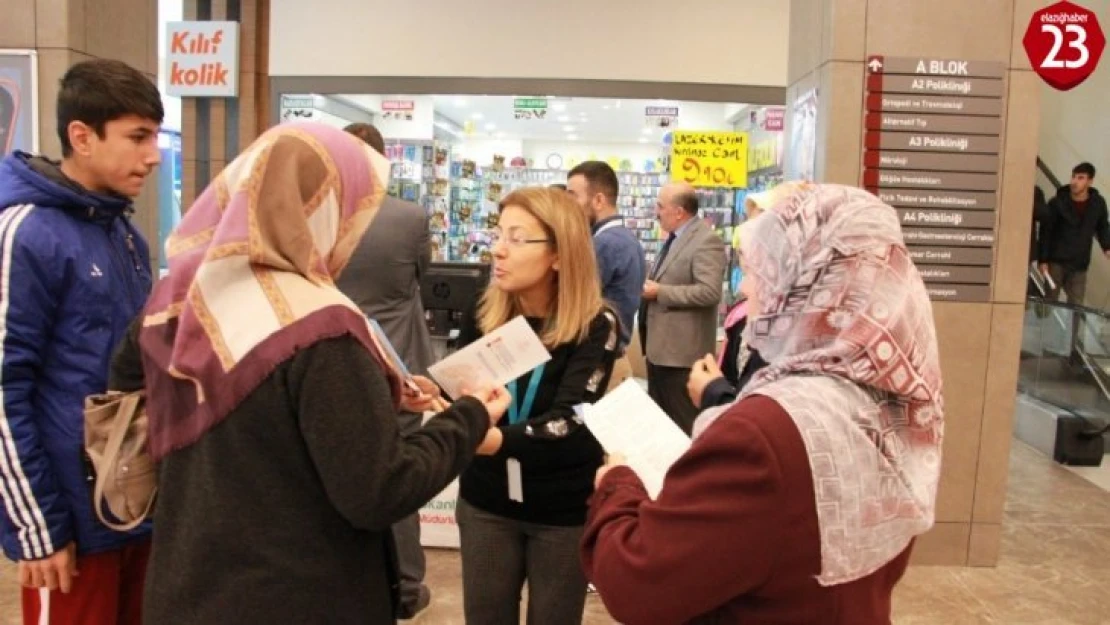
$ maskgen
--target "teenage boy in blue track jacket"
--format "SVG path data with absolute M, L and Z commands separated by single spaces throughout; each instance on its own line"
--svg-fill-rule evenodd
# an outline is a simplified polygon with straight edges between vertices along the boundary
M 147 245 L 130 220 L 131 202 L 160 161 L 157 136 L 164 114 L 159 92 L 149 78 L 120 61 L 94 60 L 74 65 L 62 79 L 57 103 L 58 131 L 64 159 L 60 163 L 18 152 L 0 161 L 0 544 L 5 555 L 19 564 L 24 623 L 109 625 L 139 623 L 143 581 L 152 531 L 149 522 L 128 533 L 113 532 L 96 520 L 83 450 L 83 403 L 86 397 L 106 390 L 111 354 L 131 321 L 140 313 L 151 286 L 151 265 Z

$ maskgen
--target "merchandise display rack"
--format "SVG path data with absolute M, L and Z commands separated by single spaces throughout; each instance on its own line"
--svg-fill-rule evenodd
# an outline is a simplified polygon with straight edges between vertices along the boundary
M 617 203 L 618 210 L 624 219 L 624 225 L 638 236 L 644 250 L 647 266 L 652 266 L 662 246 L 663 240 L 656 217 L 656 205 L 661 187 L 668 182 L 668 174 L 661 172 L 638 173 L 628 172 L 619 172 L 618 176 L 620 187 Z
M 568 169 L 518 167 L 506 166 L 503 158 L 495 156 L 492 164 L 481 166 L 472 160 L 458 158 L 452 154 L 453 144 L 436 141 L 402 141 L 386 146 L 387 155 L 394 165 L 389 191 L 390 195 L 421 204 L 429 216 L 433 260 L 439 262 L 491 262 L 492 229 L 497 227 L 498 202 L 514 190 L 527 186 L 546 186 L 566 183 Z M 726 243 L 727 263 L 724 308 L 738 300 L 742 275 L 738 254 L 738 226 L 746 220 L 744 201 L 747 194 L 771 187 L 783 181 L 782 171 L 776 170 L 751 173 L 747 189 L 721 188 L 697 188 L 701 217 L 711 224 Z M 634 232 L 643 247 L 647 266 L 654 264 L 665 238 L 656 220 L 656 206 L 661 187 L 670 181 L 666 170 L 650 172 L 618 172 L 620 187 L 617 206 L 626 226 Z
M 435 175 L 430 175 L 424 166 L 423 185 L 414 185 L 413 180 L 418 177 L 403 167 L 395 173 L 411 174 L 391 185 L 390 194 L 421 203 L 428 212 L 432 238 L 433 260 L 457 262 L 490 262 L 491 232 L 497 226 L 498 204 L 503 197 L 520 187 L 565 184 L 568 170 L 521 167 L 507 167 L 495 160 L 492 165 L 480 167 L 473 160 L 444 158 L 446 167 L 435 165 Z M 652 263 L 662 243 L 655 215 L 655 207 L 660 187 L 668 181 L 665 173 L 643 173 L 621 172 L 618 206 L 627 226 L 635 232 L 644 247 L 648 263 Z M 436 161 L 445 147 L 438 143 L 434 148 Z M 441 168 L 447 171 L 447 179 L 440 178 Z M 441 193 L 431 193 L 435 188 Z

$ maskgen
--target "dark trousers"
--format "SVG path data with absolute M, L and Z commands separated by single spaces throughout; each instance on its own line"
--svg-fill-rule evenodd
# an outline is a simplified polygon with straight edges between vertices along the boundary
M 488 513 L 473 507 L 460 498 L 455 509 L 460 535 L 465 619 L 466 625 L 519 625 L 521 595 L 524 582 L 528 583 L 527 625 L 581 625 L 585 605 L 587 584 L 579 559 L 579 545 L 583 532 L 583 526 L 549 526 L 517 521 Z
M 1087 272 L 1071 269 L 1052 262 L 1049 266 L 1049 274 L 1055 284 L 1056 289 L 1049 292 L 1049 300 L 1057 301 L 1062 288 L 1068 304 L 1080 306 L 1084 305 L 1087 285 Z M 1083 345 L 1082 334 L 1084 313 L 1077 311 L 1070 311 L 1072 318 L 1071 352 L 1070 357 L 1074 365 L 1080 365 L 1079 348 Z
M 678 426 L 687 434 L 691 433 L 693 424 L 699 413 L 698 408 L 692 403 L 687 390 L 687 383 L 691 368 L 669 367 L 656 365 L 648 361 L 647 366 L 649 395 Z
M 403 616 L 411 616 L 428 605 L 430 599 L 430 592 L 424 584 L 426 569 L 426 558 L 421 543 L 419 513 L 416 513 L 393 525 L 392 530 L 397 551 L 398 565 L 400 576 L 400 611 Z M 408 413 L 401 413 L 397 418 L 402 435 L 413 433 L 421 427 L 422 416 Z

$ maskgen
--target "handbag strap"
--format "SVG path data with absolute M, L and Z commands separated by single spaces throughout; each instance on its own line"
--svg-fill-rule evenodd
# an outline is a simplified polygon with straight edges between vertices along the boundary
M 119 456 L 123 442 L 138 410 L 141 399 L 141 393 L 132 393 L 120 399 L 120 405 L 110 430 L 101 465 L 104 469 L 97 477 L 94 489 L 95 512 L 102 523 L 113 530 L 124 532 L 134 529 L 142 523 L 152 508 L 154 497 L 150 499 L 142 515 L 129 522 L 117 523 L 107 519 L 102 506 L 105 486 L 108 481 L 115 479 Z

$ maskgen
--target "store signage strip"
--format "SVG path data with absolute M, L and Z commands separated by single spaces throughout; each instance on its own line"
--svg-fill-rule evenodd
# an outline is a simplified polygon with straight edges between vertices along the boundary
M 885 203 L 898 208 L 938 208 L 954 210 L 991 210 L 997 207 L 996 193 L 956 191 L 935 191 L 867 188 L 867 190 L 876 195 Z
M 1004 89 L 1003 80 L 980 78 L 918 77 L 910 76 L 886 76 L 873 74 L 867 77 L 867 89 L 872 92 L 913 94 L 988 97 L 1002 97 Z
M 908 245 L 967 247 L 993 247 L 995 240 L 995 234 L 992 230 L 950 229 L 902 227 L 904 242 Z
M 521 110 L 529 110 L 548 109 L 548 100 L 545 98 L 514 98 L 514 109 Z
M 1000 141 L 999 137 L 944 134 L 936 134 L 870 131 L 865 134 L 865 145 L 867 149 L 924 151 L 958 153 L 1000 154 Z
M 991 266 L 981 267 L 975 267 L 951 265 L 934 265 L 922 264 L 917 266 L 920 275 L 926 283 L 963 284 L 974 284 L 989 285 L 991 281 L 993 270 Z
M 907 114 L 880 112 L 870 112 L 865 117 L 865 127 L 869 130 L 920 132 L 954 133 L 978 135 L 998 135 L 1001 131 L 1001 119 L 996 117 L 915 114 L 911 113 Z
M 539 97 L 514 98 L 514 118 L 519 120 L 530 119 L 545 119 L 548 111 L 548 102 L 547 98 Z
M 931 227 L 944 228 L 992 229 L 996 226 L 995 211 L 950 211 L 931 209 L 897 209 L 900 222 L 903 226 Z
M 979 266 L 989 266 L 993 263 L 994 251 L 992 247 L 980 248 L 966 248 L 923 246 L 907 246 L 911 259 L 917 264 Z
M 785 108 L 771 108 L 766 110 L 763 125 L 763 129 L 769 131 L 781 131 L 784 129 L 785 115 Z
M 870 74 L 966 77 L 991 78 L 1003 78 L 1007 69 L 1005 64 L 1000 62 L 945 59 L 922 57 L 888 57 L 880 55 L 869 56 L 866 65 Z
M 943 171 L 981 173 L 990 173 L 997 172 L 999 168 L 999 157 L 995 155 L 930 153 L 922 152 L 867 150 L 864 154 L 864 165 L 869 168 L 898 169 L 928 171 Z
M 990 302 L 991 289 L 989 285 L 943 284 L 934 284 L 926 283 L 926 290 L 931 300 L 936 301 L 969 302 Z
M 1002 99 L 992 98 L 934 96 L 880 93 L 870 93 L 866 99 L 866 107 L 868 111 L 912 113 L 923 113 L 939 115 L 959 115 L 1000 116 L 1002 111 Z
M 992 191 L 997 189 L 997 174 L 991 173 L 938 172 L 924 171 L 873 169 L 868 168 L 864 173 L 864 187 L 885 189 L 898 188 L 922 190 L 938 189 L 968 191 Z
M 411 100 L 384 100 L 382 103 L 382 111 L 415 111 L 415 101 Z

